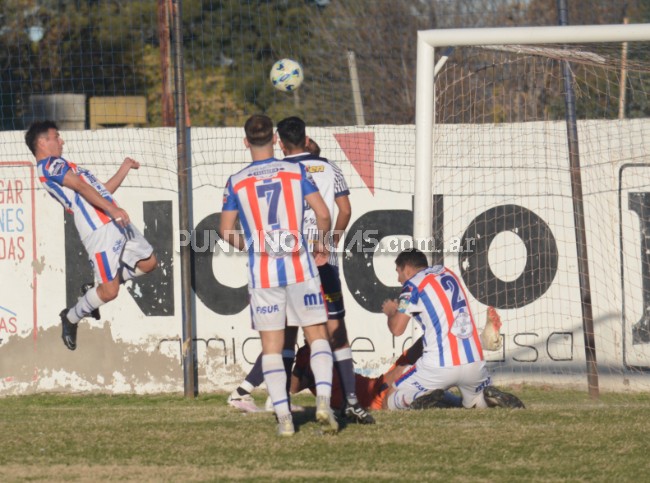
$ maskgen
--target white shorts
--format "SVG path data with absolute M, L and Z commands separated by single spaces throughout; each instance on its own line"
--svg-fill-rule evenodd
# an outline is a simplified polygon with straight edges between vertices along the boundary
M 328 317 L 324 302 L 324 298 L 319 277 L 318 276 L 303 282 L 280 287 L 266 288 L 249 288 L 251 317 L 253 329 L 260 331 L 267 331 L 284 329 L 285 325 L 303 327 L 326 322 Z
M 405 371 L 401 377 L 393 384 L 395 391 L 387 397 L 388 409 L 408 409 L 414 400 L 418 397 L 439 388 L 446 390 L 456 385 L 461 393 L 463 407 L 468 408 L 486 408 L 487 405 L 483 396 L 483 389 L 490 384 L 490 377 L 484 360 L 458 366 L 446 367 L 429 367 L 420 357 L 415 365 Z
M 134 225 L 130 224 L 124 229 L 113 222 L 107 224 L 91 233 L 82 241 L 88 254 L 95 276 L 95 280 L 99 283 L 109 282 L 118 277 L 120 267 L 125 265 L 134 270 L 136 264 L 141 260 L 149 258 L 153 253 L 153 248 Z

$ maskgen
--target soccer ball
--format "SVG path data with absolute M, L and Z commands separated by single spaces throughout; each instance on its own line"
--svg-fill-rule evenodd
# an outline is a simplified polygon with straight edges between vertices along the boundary
M 289 92 L 297 90 L 300 86 L 303 80 L 303 71 L 301 65 L 296 61 L 289 59 L 281 59 L 274 64 L 270 72 L 270 79 L 274 87 L 279 90 L 285 92 Z

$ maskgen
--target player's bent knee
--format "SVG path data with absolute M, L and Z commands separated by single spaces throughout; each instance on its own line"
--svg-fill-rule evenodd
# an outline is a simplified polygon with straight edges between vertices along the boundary
M 111 301 L 115 299 L 119 293 L 119 285 L 112 283 L 106 283 L 104 284 L 100 284 L 97 289 L 97 294 L 102 301 L 106 303 Z
M 310 345 L 313 340 L 319 339 L 323 339 L 328 340 L 326 327 L 324 323 L 320 324 L 317 324 L 309 326 L 302 327 L 304 335 Z
M 149 258 L 139 261 L 135 266 L 144 273 L 148 273 L 154 270 L 158 265 L 157 258 L 153 254 Z

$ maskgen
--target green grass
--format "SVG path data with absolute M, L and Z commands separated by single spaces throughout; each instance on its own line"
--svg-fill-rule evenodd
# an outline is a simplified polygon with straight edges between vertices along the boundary
M 526 388 L 515 391 L 528 406 L 527 410 L 436 410 L 375 413 L 376 426 L 347 425 L 337 436 L 322 436 L 313 420 L 313 397 L 300 394 L 295 402 L 308 406 L 306 413 L 294 415 L 299 430 L 293 438 L 281 439 L 275 435 L 275 419 L 269 414 L 241 414 L 226 406 L 226 394 L 207 395 L 191 401 L 179 395 L 137 396 L 79 395 L 42 395 L 0 398 L 0 481 L 92 481 L 109 479 L 127 481 L 290 480 L 405 481 L 586 481 L 642 481 L 650 472 L 648 449 L 650 445 L 650 395 L 605 394 L 595 402 L 584 393 Z M 264 396 L 260 393 L 258 402 L 262 405 Z

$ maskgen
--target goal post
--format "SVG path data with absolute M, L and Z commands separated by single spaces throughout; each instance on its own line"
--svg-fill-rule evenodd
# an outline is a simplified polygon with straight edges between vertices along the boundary
M 650 40 L 650 24 L 623 24 L 613 25 L 492 28 L 470 29 L 446 29 L 418 31 L 417 42 L 416 105 L 416 152 L 415 165 L 414 236 L 415 240 L 431 238 L 431 223 L 432 165 L 435 91 L 434 86 L 434 51 L 435 47 L 524 44 L 546 44 L 645 41 Z
M 485 136 L 477 143 L 489 151 L 495 151 L 490 161 L 497 162 L 507 149 L 489 148 L 489 144 L 506 144 L 510 141 L 501 126 L 505 124 L 513 125 L 521 123 L 517 136 L 541 139 L 552 137 L 543 126 L 533 136 L 534 122 L 560 121 L 547 114 L 527 116 L 526 112 L 532 106 L 515 97 L 505 100 L 504 103 L 520 104 L 513 109 L 519 109 L 516 116 L 503 114 L 492 97 L 509 95 L 508 89 L 516 84 L 517 75 L 521 77 L 520 83 L 526 84 L 521 91 L 533 88 L 543 90 L 545 86 L 540 87 L 534 82 L 548 82 L 551 76 L 546 72 L 540 75 L 538 69 L 553 70 L 555 65 L 554 76 L 561 77 L 563 73 L 557 74 L 557 65 L 561 64 L 567 67 L 563 75 L 570 76 L 569 62 L 596 65 L 599 69 L 601 63 L 607 65 L 605 58 L 579 49 L 569 50 L 567 44 L 596 45 L 650 41 L 650 24 L 498 28 L 474 29 L 451 29 L 418 31 L 417 47 L 415 166 L 413 222 L 413 236 L 417 246 L 431 246 L 429 240 L 436 240 L 436 227 L 432 224 L 433 214 L 433 188 L 444 182 L 437 177 L 439 171 L 452 170 L 453 155 L 448 155 L 434 173 L 436 154 L 442 150 L 437 144 L 443 136 L 454 137 L 451 141 L 444 139 L 443 143 L 461 143 L 462 135 L 456 136 L 450 126 L 474 132 L 479 130 L 478 126 L 488 126 L 475 136 Z M 564 148 L 557 147 L 557 152 L 551 153 L 554 158 L 563 158 L 565 164 L 563 168 L 556 166 L 557 172 L 548 171 L 548 176 L 562 178 L 570 189 L 557 197 L 572 198 L 572 213 L 561 213 L 568 226 L 570 222 L 575 230 L 571 235 L 575 251 L 580 295 L 576 305 L 582 305 L 582 330 L 584 338 L 584 356 L 586 363 L 586 382 L 591 397 L 598 397 L 599 384 L 594 337 L 594 325 L 591 313 L 592 294 L 589 289 L 589 266 L 601 264 L 598 253 L 595 260 L 588 260 L 585 238 L 585 220 L 582 193 L 578 144 L 568 145 L 567 138 L 569 142 L 576 142 L 571 133 L 570 118 L 566 117 L 567 128 L 564 134 Z M 435 49 L 439 47 L 483 49 L 507 54 L 509 58 L 496 61 L 484 59 L 463 71 L 460 80 L 452 76 L 442 81 L 438 78 L 445 72 L 442 65 L 448 56 L 452 57 L 457 54 L 446 52 L 436 66 Z M 620 79 L 616 79 L 616 66 L 610 66 L 597 76 L 592 73 L 583 88 L 582 97 L 607 112 L 607 107 L 600 106 L 599 94 L 592 95 L 589 89 L 603 92 L 604 104 L 610 103 L 611 86 L 624 93 L 626 89 L 624 78 L 627 71 L 627 61 L 620 59 Z M 514 273 L 510 283 L 501 283 L 502 287 L 507 287 L 505 297 L 497 297 L 502 304 L 501 308 L 522 308 L 512 303 L 511 293 L 529 294 L 535 290 L 533 286 L 545 284 L 533 279 L 528 280 L 529 286 L 521 286 L 522 277 Z M 457 97 L 445 101 L 447 110 L 462 110 L 464 114 L 450 115 L 446 120 L 437 109 L 437 87 L 447 82 L 458 82 Z M 630 367 L 626 358 L 628 353 L 624 347 L 621 354 L 614 354 L 617 349 L 612 349 L 610 354 L 606 354 L 606 365 L 610 368 L 617 366 L 615 359 L 621 359 L 620 374 Z M 549 156 L 549 150 L 542 141 L 538 148 L 527 145 L 528 141 L 517 140 L 517 149 L 522 152 L 537 149 L 534 155 L 518 155 L 522 157 Z M 600 119 L 584 113 L 579 120 L 584 123 L 596 120 L 601 123 L 593 129 L 595 140 L 605 123 L 614 119 L 605 113 Z M 465 169 L 472 177 L 482 159 L 470 153 L 459 170 Z M 500 282 L 489 265 L 484 270 L 475 272 L 491 275 L 494 283 L 480 288 L 473 295 L 478 298 Z M 533 66 L 518 67 L 518 57 L 534 56 L 547 59 Z M 622 331 L 612 330 L 608 336 L 613 338 L 612 345 L 618 343 L 618 338 L 626 339 L 626 323 L 623 319 Z M 458 262 L 462 271 L 478 259 L 460 255 Z M 555 330 L 551 325 L 543 329 L 552 336 L 559 334 L 574 334 L 570 329 Z M 628 335 L 628 345 L 632 346 L 645 337 L 645 325 L 634 334 L 644 333 L 631 340 Z M 487 264 L 489 244 L 496 238 L 492 236 L 483 240 L 484 260 Z M 476 183 L 476 178 L 463 184 L 455 179 L 448 181 L 461 189 Z M 476 79 L 474 73 L 480 71 L 491 71 L 491 79 Z M 540 235 L 541 242 L 537 240 L 525 246 L 529 253 L 533 244 L 536 248 L 548 241 Z M 489 189 L 494 189 L 494 178 L 499 177 L 492 173 L 484 184 Z M 464 152 L 462 146 L 444 147 L 457 155 Z M 505 162 L 501 169 L 515 171 L 517 162 L 513 162 L 510 167 Z M 501 174 L 504 180 L 509 176 L 516 180 L 523 174 Z M 510 85 L 497 83 L 507 76 L 511 76 Z M 503 231 L 508 231 L 507 222 L 497 221 Z M 528 83 L 525 75 L 537 76 L 538 80 Z M 621 296 L 623 318 L 626 295 L 624 291 Z M 546 47 L 528 48 L 550 44 L 559 45 L 559 48 Z M 638 70 L 644 74 L 650 73 L 650 68 L 643 67 Z M 558 316 L 551 308 L 547 316 L 551 318 Z M 531 257 L 528 252 L 525 268 L 529 268 Z M 521 333 L 530 335 L 539 332 L 532 329 Z M 543 253 L 539 256 L 556 256 L 552 249 L 549 255 Z M 464 115 L 465 111 L 479 114 L 475 115 Z M 514 345 L 521 346 L 521 341 L 514 340 Z M 617 146 L 621 139 L 610 141 Z M 571 84 L 572 78 L 567 80 L 566 89 Z M 633 350 L 636 356 L 644 351 Z M 529 211 L 516 206 L 514 210 Z M 572 311 L 559 308 L 560 313 Z M 560 137 L 556 128 L 553 136 Z M 592 239 L 598 231 L 597 227 L 592 234 Z M 621 285 L 626 277 L 621 274 Z M 549 337 L 545 350 L 550 354 L 548 346 Z M 480 282 L 475 280 L 474 290 Z M 517 228 L 510 227 L 516 235 Z M 501 66 L 506 74 L 498 71 Z M 620 249 L 623 253 L 622 236 Z M 645 88 L 645 79 L 640 85 Z M 533 210 L 529 216 L 536 216 Z M 478 231 L 479 238 L 484 234 Z M 535 347 L 536 351 L 545 349 Z M 569 372 L 576 369 L 568 367 Z M 610 228 L 615 231 L 616 225 Z M 574 117 L 573 130 L 576 122 Z M 565 314 L 566 319 L 572 318 Z

